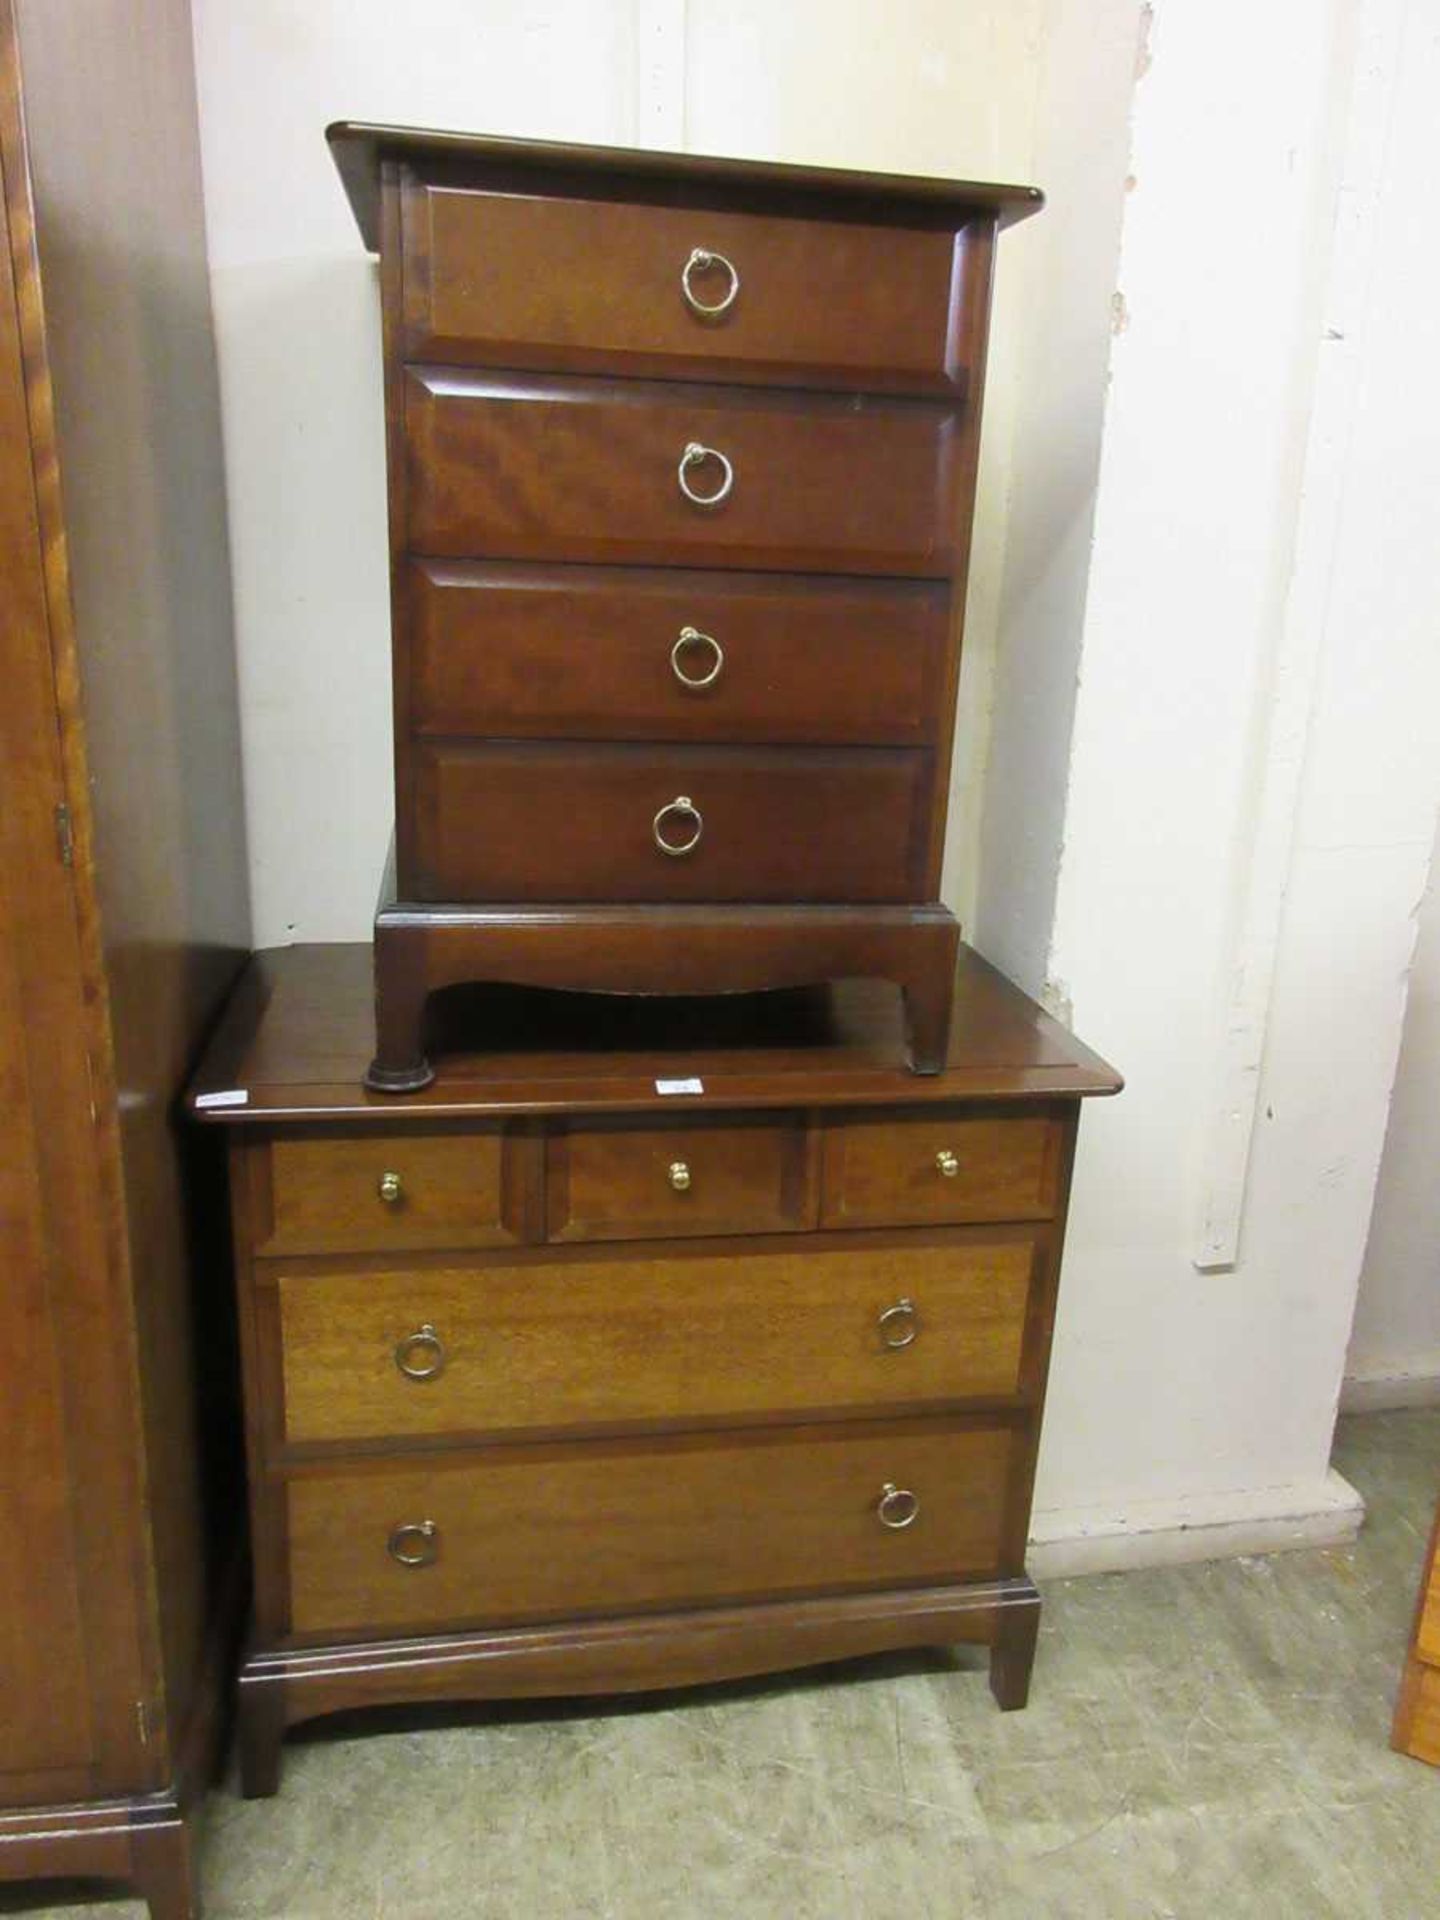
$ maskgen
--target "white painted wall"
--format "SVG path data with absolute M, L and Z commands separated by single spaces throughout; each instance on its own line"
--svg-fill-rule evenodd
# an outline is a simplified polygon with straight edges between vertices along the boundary
M 1056 1 L 1040 46 L 1033 173 L 1048 194 L 1046 211 L 1014 234 L 1005 268 L 1018 279 L 1012 311 L 1013 422 L 1007 461 L 1008 492 L 997 607 L 978 627 L 978 645 L 996 650 L 989 725 L 973 744 L 969 776 L 978 799 L 953 813 L 951 847 L 957 869 L 974 873 L 972 940 L 1031 994 L 1044 994 L 1068 789 L 1071 734 L 1090 567 L 1090 546 L 1111 340 L 1120 231 L 1130 151 L 1132 96 L 1147 37 L 1140 0 L 1091 0 L 1083 6 Z M 1063 1000 L 1048 995 L 1058 1016 L 1068 1016 Z
M 617 0 L 535 0 L 522 6 L 483 0 L 410 0 L 402 33 L 391 0 L 193 0 L 204 183 L 224 416 L 256 944 L 368 937 L 392 822 L 387 547 L 377 271 L 362 246 L 323 138 L 327 122 L 352 118 L 613 143 L 631 137 L 643 72 L 632 7 Z
M 1418 942 L 1410 981 L 1402 1045 L 1346 1367 L 1345 1404 L 1354 1408 L 1440 1402 L 1440 844 L 1437 840 L 1428 891 L 1420 914 Z
M 1440 421 L 1431 325 L 1440 287 L 1425 230 L 1440 182 L 1433 98 L 1439 77 L 1434 10 L 1405 0 L 1281 0 L 1260 10 L 1233 0 L 1156 0 L 1149 70 L 1139 87 L 1120 280 L 1128 323 L 1115 342 L 1049 973 L 1070 998 L 1079 1030 L 1129 1072 L 1124 1098 L 1086 1115 L 1036 1521 L 1041 1537 L 1221 1521 L 1227 1509 L 1276 1524 L 1337 1508 L 1325 1468 L 1397 1049 L 1415 906 L 1426 882 L 1440 775 L 1440 585 L 1433 528 Z M 1237 1199 L 1238 1259 L 1230 1271 L 1199 1272 L 1200 1226 Z M 1247 1165 L 1228 1156 L 1229 1129 L 1253 1108 L 1259 1116 Z M 1245 1048 L 1231 1047 L 1237 1008 L 1248 1022 Z

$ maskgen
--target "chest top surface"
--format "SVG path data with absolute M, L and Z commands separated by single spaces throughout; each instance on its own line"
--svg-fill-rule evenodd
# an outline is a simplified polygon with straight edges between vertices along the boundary
M 456 990 L 435 1004 L 443 1064 L 430 1087 L 408 1096 L 372 1095 L 360 1084 L 374 1039 L 370 949 L 365 945 L 307 944 L 259 953 L 252 961 L 190 1089 L 189 1111 L 202 1122 L 232 1125 L 338 1120 L 401 1128 L 438 1119 L 590 1111 L 690 1113 L 750 1107 L 924 1105 L 957 1100 L 1010 1101 L 1112 1094 L 1122 1085 L 1120 1076 L 969 947 L 961 947 L 948 1063 L 943 1073 L 917 1080 L 907 1069 L 902 1011 L 895 990 L 877 981 L 848 981 L 825 988 L 696 999 L 569 994 L 495 985 Z M 703 1093 L 662 1094 L 655 1083 L 700 1080 Z
M 380 170 L 384 160 L 518 176 L 565 173 L 586 179 L 593 191 L 611 183 L 636 196 L 665 192 L 693 201 L 706 196 L 763 197 L 771 203 L 804 201 L 811 212 L 854 213 L 896 221 L 953 220 L 958 213 L 991 212 L 1005 227 L 1041 209 L 1045 196 L 1034 186 L 804 166 L 639 149 L 535 141 L 340 120 L 326 128 L 326 137 L 367 248 L 380 251 Z

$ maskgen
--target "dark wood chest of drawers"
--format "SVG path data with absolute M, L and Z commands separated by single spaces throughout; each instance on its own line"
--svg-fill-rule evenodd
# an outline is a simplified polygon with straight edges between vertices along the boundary
M 634 1016 L 623 1048 L 597 1052 L 592 1000 L 488 987 L 466 1030 L 507 1035 L 502 1051 L 450 1052 L 428 1090 L 381 1101 L 358 1087 L 369 1034 L 368 953 L 358 948 L 293 948 L 255 961 L 191 1097 L 196 1116 L 229 1127 L 257 1584 L 254 1640 L 241 1680 L 246 1790 L 273 1791 L 285 1726 L 341 1707 L 403 1700 L 614 1691 L 714 1679 L 885 1649 L 964 1640 L 988 1645 L 1000 1704 L 1024 1703 L 1039 1605 L 1023 1561 L 1079 1100 L 1117 1088 L 1115 1074 L 964 948 L 949 1062 L 933 1079 L 908 1075 L 898 1005 L 878 982 L 735 1003 L 727 1032 L 663 1001 Z
M 477 979 L 632 992 L 725 992 L 869 975 L 899 983 L 909 1005 L 912 1065 L 932 1073 L 943 1063 L 958 928 L 938 901 L 996 234 L 1040 202 L 1034 191 L 343 126 L 329 134 L 367 242 L 381 253 L 392 580 L 397 845 L 375 932 L 380 1039 L 370 1085 L 411 1091 L 429 1078 L 423 1007 L 434 988 Z

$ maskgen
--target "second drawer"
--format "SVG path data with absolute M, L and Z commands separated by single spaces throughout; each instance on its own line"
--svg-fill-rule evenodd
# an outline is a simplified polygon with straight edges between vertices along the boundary
M 958 414 L 942 404 L 845 394 L 787 394 L 631 380 L 567 381 L 410 367 L 404 375 L 410 549 L 438 556 L 749 568 L 944 578 L 953 568 L 961 463 L 955 456 Z
M 641 1260 L 568 1258 L 402 1272 L 316 1272 L 279 1268 L 274 1281 L 284 1405 L 282 1446 L 590 1428 L 618 1425 L 944 1405 L 967 1399 L 1013 1399 L 1027 1386 L 1027 1308 L 1045 1254 L 1043 1237 L 1004 1227 L 916 1244 L 816 1251 L 781 1242 L 740 1256 L 677 1252 Z

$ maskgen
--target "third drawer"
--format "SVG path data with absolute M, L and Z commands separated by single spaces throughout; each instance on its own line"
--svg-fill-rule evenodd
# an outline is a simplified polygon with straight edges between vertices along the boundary
M 500 744 L 429 742 L 415 754 L 415 863 L 399 880 L 411 897 L 444 901 L 902 901 L 925 897 L 933 759 L 927 752 L 884 748 L 775 748 Z
M 560 1258 L 376 1272 L 322 1271 L 279 1265 L 269 1288 L 283 1389 L 283 1431 L 271 1437 L 277 1446 L 436 1438 L 827 1413 L 914 1410 L 970 1400 L 1012 1401 L 1027 1392 L 1032 1364 L 1027 1331 L 1049 1244 L 1044 1232 L 1000 1227 L 862 1247 L 811 1251 L 782 1241 L 738 1255 L 682 1251 L 641 1258 Z
M 412 560 L 405 579 L 411 625 L 410 724 L 416 735 L 918 745 L 935 734 L 949 615 L 949 591 L 943 583 L 613 567 L 541 567 Z

